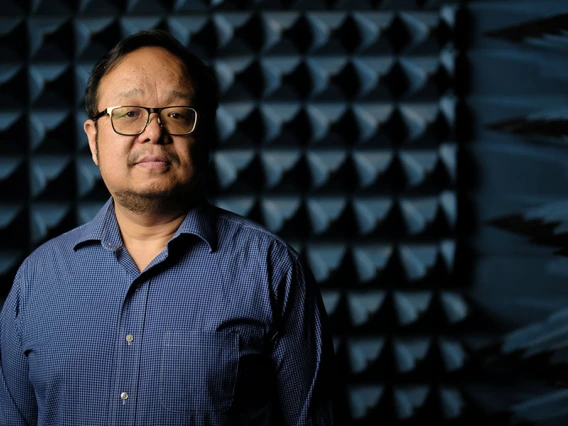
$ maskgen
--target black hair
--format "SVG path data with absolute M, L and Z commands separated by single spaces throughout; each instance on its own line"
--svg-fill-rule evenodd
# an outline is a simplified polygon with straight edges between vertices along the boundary
M 98 102 L 98 90 L 102 77 L 119 64 L 126 55 L 138 49 L 145 47 L 158 47 L 163 48 L 181 60 L 185 67 L 188 78 L 192 86 L 194 93 L 192 104 L 203 119 L 199 123 L 199 131 L 203 132 L 205 139 L 211 141 L 215 133 L 215 122 L 219 99 L 217 82 L 214 73 L 207 65 L 167 31 L 159 29 L 150 29 L 141 31 L 127 37 L 118 42 L 113 48 L 94 65 L 85 90 L 85 106 L 88 118 L 92 119 L 99 112 L 97 108 Z M 210 145 L 209 141 L 203 145 Z

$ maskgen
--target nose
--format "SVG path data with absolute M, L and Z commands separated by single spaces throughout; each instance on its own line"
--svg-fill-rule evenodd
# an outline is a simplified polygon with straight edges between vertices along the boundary
M 162 141 L 162 137 L 164 133 L 163 126 L 161 122 L 159 114 L 153 113 L 149 116 L 149 121 L 143 133 L 142 134 L 144 142 L 149 142 L 158 143 Z

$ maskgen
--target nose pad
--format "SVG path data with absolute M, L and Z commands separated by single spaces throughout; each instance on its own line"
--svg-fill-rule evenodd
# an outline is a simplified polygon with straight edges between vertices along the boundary
M 159 125 L 160 129 L 163 129 L 164 126 L 161 119 L 159 115 L 156 116 L 157 124 Z M 151 116 L 148 123 L 148 126 L 152 123 L 153 119 Z
M 158 128 L 155 127 L 153 123 L 154 121 L 154 117 L 150 117 L 144 132 L 151 132 L 145 136 L 147 142 L 153 140 L 157 143 L 164 143 L 163 137 L 166 134 L 163 123 L 159 115 L 156 116 L 156 121 Z

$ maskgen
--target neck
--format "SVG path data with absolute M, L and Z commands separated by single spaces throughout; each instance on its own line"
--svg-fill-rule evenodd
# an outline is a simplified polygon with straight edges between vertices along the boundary
M 155 211 L 148 211 L 140 213 L 130 210 L 115 202 L 115 211 L 117 220 L 124 243 L 127 247 L 129 241 L 136 242 L 134 241 L 146 242 L 164 239 L 165 238 L 169 239 L 176 231 L 183 220 L 187 211 L 187 209 Z
M 186 205 L 184 208 L 174 209 L 170 207 L 161 209 L 155 208 L 151 208 L 140 211 L 135 211 L 123 205 L 115 198 L 114 200 L 115 212 L 123 243 L 126 249 L 135 263 L 139 271 L 143 271 L 160 252 L 162 252 L 175 233 L 183 220 L 190 206 Z
M 145 196 L 126 191 L 113 193 L 113 200 L 117 219 L 121 233 L 131 235 L 139 239 L 151 239 L 167 230 L 173 235 L 189 209 L 199 201 L 199 193 L 191 191 L 173 191 L 169 193 L 151 196 Z

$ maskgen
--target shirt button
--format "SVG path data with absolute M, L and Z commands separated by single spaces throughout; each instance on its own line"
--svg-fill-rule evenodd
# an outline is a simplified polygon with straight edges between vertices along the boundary
M 134 339 L 134 336 L 130 334 L 129 333 L 126 337 L 126 342 L 127 340 L 128 344 L 132 343 Z
M 124 401 L 126 401 L 128 398 L 128 393 L 124 392 L 122 392 L 120 396 L 120 398 Z

